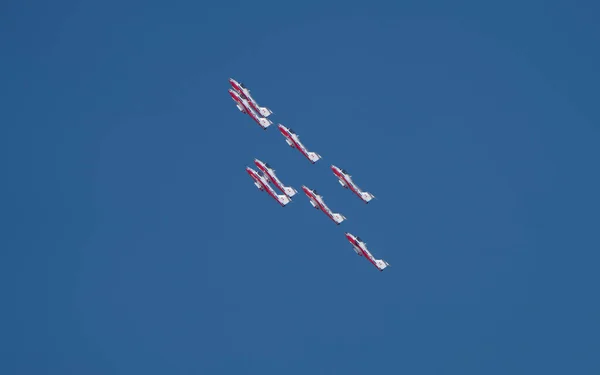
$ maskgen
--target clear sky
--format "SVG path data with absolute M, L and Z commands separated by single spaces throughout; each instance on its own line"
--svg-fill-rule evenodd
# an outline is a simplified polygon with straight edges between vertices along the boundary
M 233 2 L 171 1 L 22 2 L 9 0 L 0 4 L 1 154 L 2 188 L 0 373 L 4 375 L 197 374 L 392 374 L 431 375 L 600 374 L 599 228 L 600 58 L 597 2 L 553 1 L 452 2 L 442 1 Z M 284 209 L 254 186 L 244 169 L 256 158 L 271 164 L 282 181 L 300 192 Z M 246 84 L 260 103 L 272 109 L 274 125 L 265 131 L 237 110 L 227 91 L 230 76 Z M 333 164 L 348 170 L 358 185 L 378 197 L 368 206 L 339 185 L 328 167 Z M 332 209 L 348 218 L 339 227 L 311 206 L 299 187 L 304 184 L 319 191 Z M 363 238 L 375 256 L 392 264 L 383 273 L 355 254 L 344 236 L 345 230 Z M 291 126 L 309 149 L 324 157 L 314 165 L 286 144 L 275 124 Z

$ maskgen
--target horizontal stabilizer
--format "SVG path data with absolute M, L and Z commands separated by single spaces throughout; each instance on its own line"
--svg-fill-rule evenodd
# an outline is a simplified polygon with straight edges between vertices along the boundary
M 310 161 L 314 164 L 315 163 L 322 158 L 320 155 L 314 152 L 308 152 L 308 157 Z
M 376 197 L 372 194 L 368 192 L 362 192 L 361 195 L 365 202 L 367 203 L 371 201 L 371 200 Z
M 291 200 L 288 196 L 281 194 L 283 195 L 277 195 L 279 202 L 284 206 L 291 202 Z
M 272 113 L 273 112 L 269 109 L 265 107 L 259 107 L 259 112 L 263 117 L 267 117 L 271 115 Z
M 376 259 L 375 261 L 377 268 L 381 271 L 389 266 L 389 265 L 386 261 L 382 260 L 380 260 Z
M 266 129 L 268 127 L 273 123 L 268 119 L 264 118 L 259 118 L 259 123 L 262 127 Z
M 294 188 L 290 187 L 283 187 L 283 189 L 285 193 L 288 197 L 293 197 L 297 192 Z
M 346 217 L 338 213 L 333 213 L 332 216 L 333 217 L 335 222 L 339 225 L 341 223 L 345 220 L 346 220 Z

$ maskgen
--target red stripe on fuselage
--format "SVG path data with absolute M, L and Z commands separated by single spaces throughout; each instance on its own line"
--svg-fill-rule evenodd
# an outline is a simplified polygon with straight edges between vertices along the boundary
M 234 81 L 230 80 L 230 83 L 235 90 L 248 101 L 249 105 L 255 110 L 259 113 L 260 113 L 260 111 L 257 104 L 255 104 L 251 97 L 247 94 L 246 94 L 245 90 Z
M 363 198 L 359 191 L 355 188 L 353 184 L 351 184 L 344 174 L 342 172 L 338 172 L 338 171 L 334 169 L 334 174 L 339 178 L 343 179 L 347 186 L 362 200 L 366 202 Z
M 251 108 L 252 107 L 256 112 L 260 113 L 260 108 L 259 110 L 258 106 L 250 96 L 246 94 L 247 93 L 243 90 L 239 93 L 248 101 L 248 105 L 249 103 Z
M 230 91 L 229 92 L 230 94 L 234 101 L 235 101 L 243 107 L 244 107 L 245 111 L 245 113 L 249 115 L 251 117 L 258 123 L 258 121 L 255 117 L 253 113 L 244 102 L 240 97 Z
M 258 125 L 262 127 L 258 118 L 254 111 L 252 111 L 252 109 L 248 107 L 248 105 L 242 101 L 242 104 L 247 111 L 247 114 L 256 121 Z
M 317 204 L 318 204 L 321 209 L 322 213 L 323 212 L 332 220 L 337 224 L 339 225 L 339 224 L 333 217 L 330 213 L 329 214 L 330 209 L 319 202 L 319 201 L 310 190 L 308 191 L 303 189 L 305 193 L 306 194 L 310 197 L 312 197 Z
M 296 142 L 291 135 L 291 134 L 284 129 L 280 128 L 280 130 L 284 136 L 294 143 L 296 149 L 297 149 L 313 164 L 315 164 L 315 162 L 313 162 L 305 151 L 303 145 L 299 144 L 299 142 Z
M 230 83 L 235 90 L 239 93 L 241 94 L 242 93 L 242 89 L 237 82 L 231 79 L 230 78 Z
M 258 106 L 250 96 L 245 93 L 245 91 L 242 91 L 241 93 L 248 102 L 251 107 L 258 113 L 260 113 L 260 110 Z
M 265 173 L 268 174 L 271 180 L 278 189 L 283 193 L 287 195 L 287 194 L 284 189 L 284 187 L 276 177 L 267 169 L 266 169 Z
M 349 182 L 345 175 L 342 174 L 342 178 L 350 188 L 361 200 L 365 201 L 360 193 L 354 186 L 354 185 Z
M 228 91 L 233 100 L 239 104 L 245 107 L 243 103 L 238 96 L 234 93 L 230 91 Z
M 247 170 L 247 171 L 253 179 L 263 186 L 269 195 L 278 202 L 281 206 L 286 206 L 281 202 L 280 202 L 276 194 L 273 190 L 269 185 L 265 185 L 258 176 L 256 176 L 254 172 L 250 170 Z
M 275 177 L 270 171 L 270 170 L 262 166 L 260 163 L 256 162 L 255 163 L 260 170 L 268 175 L 275 186 L 285 194 L 287 195 L 284 190 L 283 187 L 278 181 Z
M 372 258 L 366 250 L 362 248 L 358 242 L 350 237 L 347 237 L 350 242 L 358 247 L 362 252 L 364 257 L 368 259 L 375 267 L 381 271 L 381 269 L 380 269 Z
M 245 108 L 246 112 L 245 113 L 249 115 L 258 125 L 264 128 L 260 123 L 259 119 L 255 115 L 255 114 L 244 102 L 240 97 L 236 96 L 233 92 L 229 91 L 230 95 L 233 99 L 235 101 Z

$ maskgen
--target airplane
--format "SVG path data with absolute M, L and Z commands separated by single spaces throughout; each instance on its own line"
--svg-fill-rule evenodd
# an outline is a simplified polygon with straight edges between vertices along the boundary
M 376 267 L 381 271 L 390 265 L 384 260 L 379 259 L 375 259 L 373 255 L 369 252 L 366 246 L 366 243 L 361 240 L 360 237 L 357 237 L 351 234 L 346 232 L 345 235 L 348 240 L 352 245 L 356 253 L 360 256 L 364 256 L 368 260 Z
M 282 182 L 278 178 L 275 173 L 275 170 L 267 163 L 263 162 L 256 158 L 254 161 L 256 165 L 261 171 L 263 175 L 267 181 L 271 181 L 276 187 L 290 198 L 294 196 L 298 192 L 292 187 L 284 186 Z
M 338 179 L 338 180 L 342 187 L 346 188 L 346 189 L 350 188 L 354 193 L 366 203 L 369 203 L 375 196 L 368 192 L 364 192 L 352 181 L 351 176 L 346 170 L 338 168 L 334 165 L 331 165 L 331 169 Z
M 265 179 L 265 178 L 259 175 L 256 171 L 249 167 L 246 168 L 247 173 L 252 177 L 257 188 L 262 191 L 266 191 L 269 195 L 280 203 L 284 207 L 291 201 L 289 197 L 283 194 L 279 195 L 275 192 Z
M 255 120 L 262 128 L 266 130 L 273 122 L 268 119 L 263 117 L 259 117 L 253 109 L 249 105 L 247 101 L 241 97 L 239 93 L 235 90 L 229 89 L 228 91 L 232 98 L 236 103 L 236 105 L 241 112 L 247 114 Z
M 318 194 L 316 190 L 312 190 L 309 188 L 303 185 L 302 188 L 305 193 L 309 198 L 310 202 L 313 207 L 322 211 L 338 225 L 347 218 L 338 213 L 333 213 L 329 208 L 324 202 L 323 197 Z
M 271 110 L 265 107 L 260 107 L 258 104 L 250 94 L 250 90 L 242 83 L 238 83 L 237 81 L 230 77 L 229 81 L 233 88 L 245 99 L 246 99 L 251 107 L 262 116 L 266 118 L 272 114 Z
M 293 148 L 296 148 L 307 158 L 311 161 L 312 164 L 316 163 L 321 157 L 320 155 L 314 152 L 309 152 L 304 145 L 300 142 L 299 137 L 292 129 L 286 127 L 281 124 L 278 125 L 280 131 L 286 139 L 286 143 Z

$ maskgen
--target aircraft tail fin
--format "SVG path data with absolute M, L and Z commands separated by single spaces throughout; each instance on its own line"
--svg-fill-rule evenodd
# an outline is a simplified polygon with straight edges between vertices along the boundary
M 265 107 L 259 107 L 258 106 L 259 112 L 262 116 L 266 118 L 272 114 L 272 112 L 269 108 Z
M 332 216 L 333 217 L 335 222 L 339 225 L 340 224 L 345 220 L 346 220 L 346 217 L 338 213 L 333 213 Z
M 375 261 L 377 268 L 381 271 L 389 266 L 391 266 L 387 262 L 381 259 L 376 259 Z
M 297 192 L 294 188 L 290 187 L 285 187 L 284 185 L 283 189 L 285 193 L 288 197 L 293 197 Z
M 368 192 L 362 192 L 361 195 L 363 199 L 366 203 L 370 202 L 375 196 L 372 194 Z
M 308 152 L 307 154 L 309 158 L 309 159 L 313 164 L 315 163 L 322 158 L 320 155 L 314 152 Z

